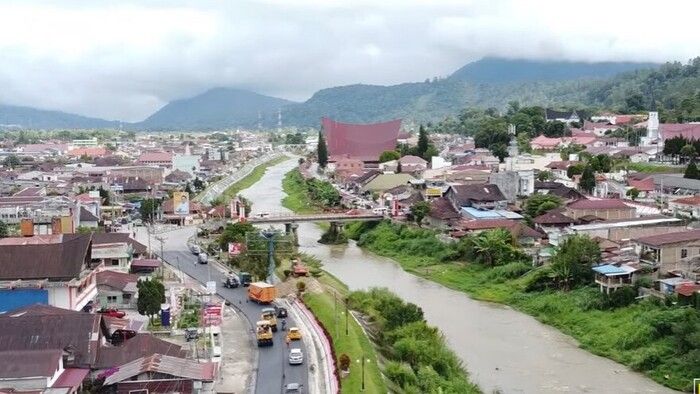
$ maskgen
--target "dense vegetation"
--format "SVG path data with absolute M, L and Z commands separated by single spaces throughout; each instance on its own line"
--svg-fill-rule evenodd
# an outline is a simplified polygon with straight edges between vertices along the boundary
M 334 188 L 332 184 L 326 181 L 315 179 L 305 179 L 299 169 L 294 169 L 286 174 L 283 180 L 283 189 L 287 195 L 282 201 L 283 206 L 299 213 L 320 211 L 325 207 L 339 206 L 341 198 L 339 192 Z
M 376 332 L 376 340 L 387 360 L 384 367 L 384 374 L 395 386 L 394 391 L 407 394 L 420 393 L 479 393 L 479 388 L 470 383 L 459 359 L 447 346 L 442 335 L 437 328 L 428 326 L 424 319 L 422 310 L 414 304 L 405 302 L 385 289 L 372 289 L 368 291 L 358 291 L 350 293 L 348 300 L 351 308 L 362 312 L 371 317 L 373 324 L 372 331 Z
M 690 390 L 693 378 L 700 375 L 700 314 L 697 308 L 700 300 L 696 299 L 690 303 L 696 307 L 676 305 L 653 298 L 636 300 L 636 288 L 629 288 L 605 296 L 593 285 L 591 265 L 598 262 L 599 248 L 591 240 L 581 236 L 570 238 L 559 249 L 548 266 L 534 268 L 505 234 L 485 232 L 477 236 L 462 238 L 459 242 L 445 243 L 438 239 L 437 234 L 428 230 L 382 222 L 377 225 L 355 223 L 350 226 L 348 234 L 357 240 L 359 245 L 381 255 L 395 259 L 407 270 L 455 289 L 466 292 L 475 298 L 511 305 L 534 316 L 543 322 L 554 326 L 578 340 L 583 348 L 627 365 L 649 376 L 658 382 L 676 389 Z M 414 242 L 422 246 L 411 247 Z

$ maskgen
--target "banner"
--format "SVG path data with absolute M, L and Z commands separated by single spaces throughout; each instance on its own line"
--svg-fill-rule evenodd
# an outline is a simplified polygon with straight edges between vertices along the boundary
M 188 192 L 173 192 L 173 205 L 174 213 L 180 215 L 187 215 L 190 213 L 189 196 Z
M 228 246 L 228 252 L 230 256 L 237 256 L 241 254 L 243 250 L 243 244 L 241 243 L 229 243 Z

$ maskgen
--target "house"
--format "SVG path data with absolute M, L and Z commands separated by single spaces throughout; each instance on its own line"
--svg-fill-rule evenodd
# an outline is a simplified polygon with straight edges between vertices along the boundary
M 692 219 L 696 219 L 700 218 L 700 195 L 693 195 L 695 196 L 680 198 L 669 201 L 668 205 L 674 216 L 681 216 L 686 217 Z
M 322 118 L 322 129 L 325 136 L 330 163 L 344 157 L 349 157 L 366 162 L 377 163 L 382 152 L 395 149 L 401 124 L 401 119 L 381 123 L 369 124 L 355 124 L 343 123 L 327 118 Z
M 426 218 L 431 227 L 444 230 L 445 229 L 450 228 L 453 222 L 461 218 L 460 213 L 456 210 L 448 199 L 444 197 L 438 197 L 440 198 L 435 198 L 430 201 L 430 210 Z
M 682 261 L 700 255 L 700 230 L 696 229 L 642 237 L 637 238 L 633 240 L 636 244 L 640 257 L 640 262 L 658 270 L 660 275 L 664 275 L 671 271 L 676 270 Z
M 579 191 L 575 189 L 558 182 L 541 182 L 537 181 L 534 182 L 535 192 L 541 194 L 548 194 L 555 195 L 561 198 L 566 201 L 571 201 L 586 198 Z
M 577 222 L 573 219 L 563 214 L 557 210 L 552 210 L 534 218 L 533 221 L 535 223 L 536 227 L 545 231 L 553 229 L 560 229 L 571 226 Z
M 575 110 L 569 111 L 559 111 L 547 108 L 545 111 L 545 117 L 547 122 L 557 121 L 569 124 L 572 123 L 577 123 L 581 121 L 580 117 Z
M 400 163 L 401 173 L 420 173 L 428 168 L 428 162 L 420 157 L 411 155 L 407 155 L 402 157 L 397 161 Z
M 192 175 L 186 171 L 175 169 L 169 174 L 165 177 L 165 181 L 167 182 L 180 184 L 184 184 L 192 179 Z
M 30 305 L 0 315 L 0 327 L 2 327 L 2 336 L 0 336 L 0 352 L 12 351 L 59 350 L 63 359 L 63 366 L 73 368 L 91 368 L 96 362 L 100 345 L 104 340 L 106 331 L 101 314 L 93 314 L 42 305 Z
M 93 247 L 105 244 L 126 243 L 130 246 L 132 252 L 132 256 L 134 259 L 146 256 L 148 252 L 147 247 L 134 239 L 130 237 L 130 233 L 124 233 L 118 232 L 116 233 L 93 233 L 92 235 Z
M 126 272 L 130 271 L 130 265 L 133 255 L 133 251 L 131 245 L 126 242 L 117 242 L 113 243 L 102 243 L 98 245 L 93 244 L 91 258 L 93 264 L 99 264 L 104 265 L 105 269 Z
M 137 284 L 139 279 L 138 275 L 131 274 L 109 270 L 102 270 L 97 273 L 96 279 L 98 295 L 96 303 L 98 308 L 107 307 L 105 308 L 132 309 L 136 307 Z
M 671 277 L 669 278 L 661 279 L 657 282 L 659 282 L 659 289 L 662 293 L 667 294 L 672 294 L 676 293 L 676 290 L 680 288 L 685 288 L 689 285 L 694 285 L 693 281 L 685 278 L 679 277 Z
M 497 185 L 509 202 L 514 203 L 517 197 L 525 197 L 534 194 L 534 188 L 535 178 L 533 170 L 524 170 L 514 171 L 510 170 L 508 171 L 501 171 L 490 174 L 488 183 Z
M 608 294 L 624 286 L 631 286 L 634 282 L 635 276 L 639 269 L 630 265 L 622 264 L 618 266 L 609 264 L 603 264 L 592 268 L 595 273 L 595 281 L 599 286 L 601 292 Z
M 149 274 L 155 272 L 161 265 L 160 260 L 154 259 L 134 259 L 131 264 L 131 272 L 137 274 Z
M 499 229 L 504 229 L 510 232 L 520 245 L 531 245 L 543 238 L 543 234 L 531 228 L 520 221 L 503 218 L 502 219 L 482 220 L 461 220 L 456 226 L 458 229 L 467 234 L 477 234 L 484 231 Z
M 539 135 L 530 141 L 530 145 L 532 150 L 536 150 L 551 151 L 556 150 L 563 142 L 561 138 L 550 138 L 543 135 Z
M 364 162 L 358 159 L 348 157 L 337 159 L 337 161 L 334 164 L 334 172 L 335 176 L 342 180 L 346 179 L 352 176 L 359 176 L 364 173 Z
M 105 375 L 103 386 L 111 388 L 118 393 L 214 393 L 214 382 L 216 378 L 217 363 L 211 362 L 201 362 L 159 354 L 154 354 L 147 357 L 143 357 L 122 365 L 115 366 L 115 371 Z
M 696 140 L 700 139 L 700 123 L 690 123 L 686 124 L 670 123 L 664 123 L 659 125 L 661 137 L 664 141 L 676 137 L 682 137 L 688 140 Z
M 593 238 L 599 237 L 616 242 L 620 242 L 631 239 L 641 237 L 659 235 L 674 232 L 678 232 L 684 224 L 681 219 L 660 215 L 650 215 L 637 218 L 613 220 L 596 221 L 584 223 L 585 217 L 578 218 L 583 223 L 573 225 L 569 229 L 572 233 L 579 234 L 584 234 Z
M 92 244 L 91 235 L 67 234 L 55 234 L 42 236 L 7 238 L 0 239 L 0 302 L 0 311 L 6 311 L 37 303 L 78 311 L 90 308 L 97 294 L 96 283 L 96 267 L 91 267 L 91 256 Z
M 627 183 L 630 188 L 635 188 L 640 192 L 639 197 L 643 198 L 647 198 L 655 191 L 655 187 L 654 180 L 651 176 L 647 176 L 642 179 L 635 179 L 628 176 Z
M 600 137 L 604 136 L 607 131 L 611 131 L 616 130 L 619 126 L 612 125 L 608 123 L 597 123 L 584 120 L 583 129 L 585 131 L 592 131 L 595 135 Z
M 0 364 L 0 392 L 26 393 L 31 392 L 71 394 L 82 392 L 83 381 L 89 373 L 89 369 L 83 368 L 65 368 L 63 361 L 63 351 L 59 349 L 42 349 L 40 350 L 24 350 L 0 351 L 0 359 L 8 361 Z
M 94 229 L 98 228 L 99 222 L 99 218 L 92 213 L 84 207 L 81 206 L 80 209 L 78 226 L 81 227 Z
M 380 174 L 373 178 L 359 189 L 364 193 L 383 192 L 401 185 L 405 185 L 415 178 L 408 174 L 401 173 L 399 174 Z
M 507 199 L 500 190 L 497 185 L 489 184 L 478 185 L 453 185 L 449 187 L 444 196 L 450 201 L 455 211 L 459 212 L 462 207 L 473 207 L 479 209 L 505 209 L 507 205 Z
M 74 157 L 81 157 L 86 156 L 92 158 L 101 157 L 105 156 L 109 154 L 109 152 L 106 148 L 102 147 L 83 147 L 81 148 L 76 148 L 71 150 L 67 152 L 67 156 Z
M 169 152 L 147 152 L 142 154 L 137 158 L 137 163 L 141 165 L 150 165 L 167 168 L 172 168 L 173 164 L 173 154 Z
M 578 219 L 584 216 L 591 215 L 605 220 L 616 219 L 629 219 L 635 217 L 636 209 L 625 204 L 622 200 L 616 199 L 603 199 L 595 200 L 581 199 L 570 203 L 566 206 L 564 214 L 574 219 Z
M 567 160 L 565 161 L 554 161 L 548 164 L 546 168 L 553 173 L 556 178 L 561 179 L 569 179 L 567 172 L 568 168 L 573 165 L 581 163 L 577 161 L 571 161 Z

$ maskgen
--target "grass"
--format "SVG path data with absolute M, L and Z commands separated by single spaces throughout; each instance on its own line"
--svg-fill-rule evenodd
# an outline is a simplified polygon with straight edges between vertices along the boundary
M 655 300 L 645 300 L 613 310 L 600 310 L 589 307 L 591 300 L 599 296 L 598 289 L 591 286 L 564 292 L 558 291 L 524 292 L 524 284 L 527 274 L 514 278 L 508 274 L 516 263 L 493 268 L 489 268 L 476 264 L 452 261 L 439 257 L 441 251 L 430 240 L 422 240 L 428 247 L 422 252 L 406 247 L 405 242 L 409 241 L 417 229 L 407 232 L 387 223 L 383 223 L 372 229 L 364 228 L 359 237 L 359 245 L 373 252 L 396 260 L 405 270 L 448 287 L 468 294 L 475 299 L 506 304 L 531 315 L 543 323 L 554 327 L 576 339 L 582 348 L 598 355 L 612 359 L 645 374 L 659 383 L 678 390 L 689 390 L 693 378 L 692 353 L 679 353 L 677 340 L 672 333 L 659 333 L 660 325 L 681 321 L 681 314 L 690 312 L 686 308 L 664 306 Z M 353 235 L 358 236 L 357 230 Z
M 222 193 L 221 197 L 224 201 L 226 203 L 237 195 L 240 191 L 250 187 L 261 179 L 269 167 L 279 164 L 290 159 L 286 156 L 281 156 L 256 166 L 250 174 L 230 186 Z
M 282 199 L 282 205 L 296 213 L 314 213 L 322 211 L 322 209 L 314 204 L 308 192 L 308 190 L 298 169 L 293 169 L 284 176 L 282 183 L 283 191 L 288 195 Z
M 345 334 L 345 318 L 342 300 L 338 300 L 336 314 L 336 304 L 333 296 L 327 292 L 322 293 L 312 293 L 304 295 L 304 301 L 314 314 L 323 324 L 332 337 L 337 358 L 346 353 L 352 361 L 349 375 L 341 380 L 341 393 L 361 393 L 362 377 L 361 366 L 355 361 L 365 357 L 371 361 L 365 363 L 365 393 L 387 393 L 387 388 L 381 375 L 374 348 L 359 324 L 351 316 L 348 320 L 348 335 Z
M 658 164 L 646 163 L 641 163 L 623 162 L 615 165 L 614 169 L 617 170 L 623 168 L 633 172 L 650 173 L 683 173 L 686 167 L 682 166 L 674 166 Z

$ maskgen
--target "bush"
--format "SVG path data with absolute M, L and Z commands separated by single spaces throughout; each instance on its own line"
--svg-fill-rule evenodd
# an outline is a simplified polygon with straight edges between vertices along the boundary
M 300 294 L 304 292 L 306 289 L 306 284 L 304 281 L 300 281 L 296 283 L 297 292 Z
M 416 376 L 411 366 L 406 363 L 394 361 L 388 361 L 385 366 L 384 373 L 387 377 L 390 380 L 403 388 L 407 387 L 405 386 L 415 385 L 417 381 Z
M 343 353 L 339 358 L 339 365 L 341 370 L 344 371 L 348 371 L 350 367 L 351 362 L 350 358 L 347 354 Z
M 531 265 L 521 262 L 514 262 L 502 266 L 498 266 L 493 268 L 489 270 L 488 274 L 488 278 L 496 282 L 502 282 L 508 279 L 513 279 L 518 278 L 531 271 L 532 269 Z
M 550 266 L 544 266 L 531 271 L 526 277 L 524 283 L 524 290 L 527 292 L 532 292 L 541 291 L 551 287 L 552 285 L 552 271 Z

